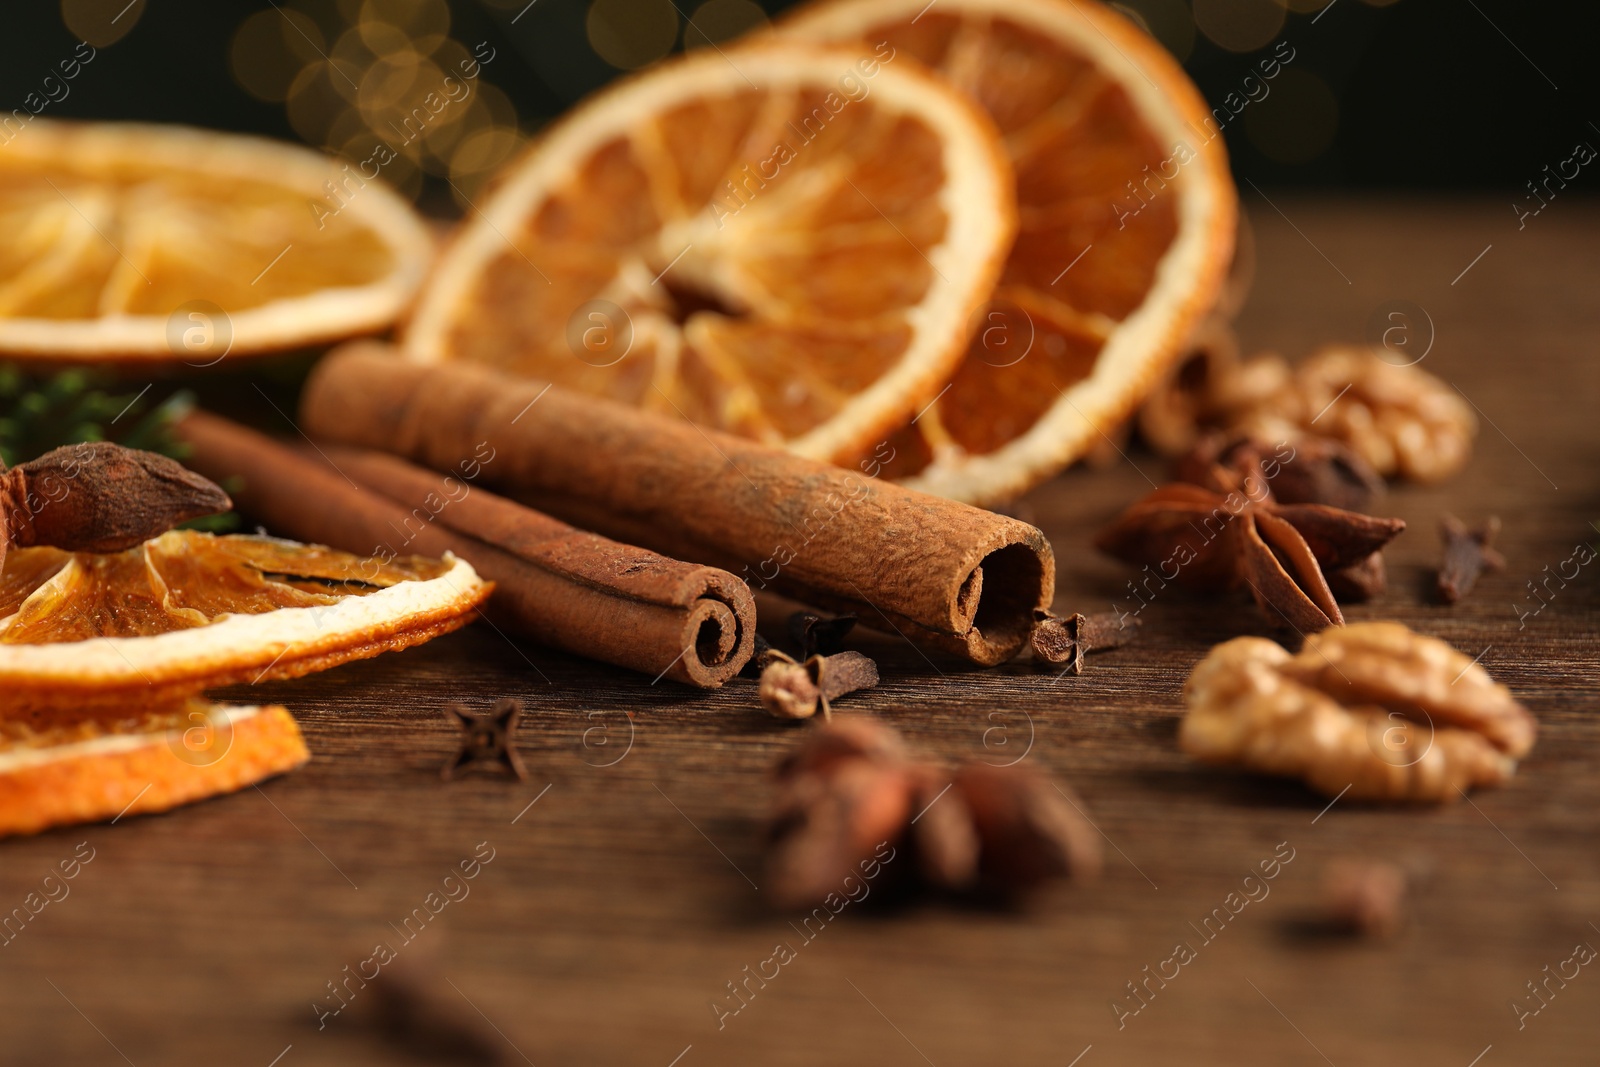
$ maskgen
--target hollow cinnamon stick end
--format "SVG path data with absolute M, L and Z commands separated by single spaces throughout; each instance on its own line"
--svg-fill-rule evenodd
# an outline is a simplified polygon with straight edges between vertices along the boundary
M 1029 645 L 1040 614 L 1047 612 L 1054 597 L 1055 567 L 1052 548 L 1042 532 L 1024 523 L 1009 520 L 1001 531 L 1003 543 L 985 556 L 974 574 L 981 572 L 982 591 L 972 615 L 972 626 L 964 633 L 950 636 L 935 635 L 926 642 L 930 647 L 965 658 L 979 666 L 994 666 L 1009 661 Z

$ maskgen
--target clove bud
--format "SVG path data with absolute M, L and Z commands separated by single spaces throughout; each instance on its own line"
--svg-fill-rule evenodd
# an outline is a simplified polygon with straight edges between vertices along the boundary
M 116 552 L 131 548 L 188 520 L 229 510 L 233 503 L 219 486 L 166 457 L 105 442 L 64 446 L 0 474 L 0 566 L 8 547 L 46 545 L 69 551 Z
M 1505 557 L 1491 546 L 1501 527 L 1500 518 L 1492 516 L 1474 528 L 1469 528 L 1455 516 L 1447 514 L 1441 518 L 1441 536 L 1444 546 L 1444 554 L 1437 580 L 1437 591 L 1443 602 L 1453 604 L 1470 592 L 1484 570 L 1502 570 L 1506 565 Z
M 1031 639 L 1034 656 L 1041 661 L 1057 665 L 1066 664 L 1065 674 L 1082 674 L 1085 654 L 1119 648 L 1135 638 L 1142 621 L 1127 615 L 1111 612 L 1086 615 L 1078 613 L 1063 618 L 1044 611 L 1037 620 Z
M 765 665 L 762 670 L 759 689 L 760 702 L 774 717 L 796 719 L 811 718 L 821 709 L 824 719 L 831 719 L 831 702 L 847 694 L 876 686 L 880 680 L 876 665 L 869 657 L 857 652 L 843 652 L 832 655 L 813 655 L 800 664 L 779 650 L 768 650 Z

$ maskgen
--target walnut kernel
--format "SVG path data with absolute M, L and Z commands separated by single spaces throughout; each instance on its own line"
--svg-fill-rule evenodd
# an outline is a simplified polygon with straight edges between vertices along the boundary
M 1482 667 L 1441 641 L 1417 634 L 1399 623 L 1379 622 L 1332 628 L 1310 637 L 1296 656 L 1266 638 L 1242 637 L 1219 645 L 1194 669 L 1184 688 L 1189 709 L 1179 733 L 1183 749 L 1204 762 L 1240 765 L 1270 774 L 1298 777 L 1324 795 L 1362 799 L 1436 802 L 1453 799 L 1471 787 L 1504 784 L 1533 743 L 1536 722 L 1504 686 L 1492 681 Z
M 1375 349 L 1338 345 L 1325 347 L 1296 367 L 1287 385 L 1231 429 L 1251 432 L 1267 440 L 1281 440 L 1295 429 L 1343 440 L 1376 470 L 1386 476 L 1401 476 L 1420 482 L 1436 482 L 1457 473 L 1468 461 L 1478 422 L 1470 405 L 1444 382 L 1416 365 L 1397 365 L 1384 360 Z

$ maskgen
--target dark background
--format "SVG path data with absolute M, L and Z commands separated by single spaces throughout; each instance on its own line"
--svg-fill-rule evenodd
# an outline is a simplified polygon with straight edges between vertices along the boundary
M 1225 131 L 1238 175 L 1268 186 L 1370 189 L 1466 189 L 1503 192 L 1510 203 L 1545 166 L 1568 158 L 1579 141 L 1600 145 L 1600 86 L 1593 53 L 1600 36 L 1600 11 L 1589 3 L 1518 3 L 1508 0 L 1338 0 L 1317 12 L 1318 0 L 1128 0 L 1185 65 L 1215 107 L 1282 41 L 1287 41 L 1297 57 L 1268 94 Z M 10 6 L 0 44 L 0 108 L 19 106 L 88 27 L 113 38 L 49 115 L 182 122 L 300 139 L 279 102 L 258 100 L 242 88 L 230 69 L 230 47 L 236 30 L 250 14 L 277 6 L 304 12 L 326 28 L 329 42 L 361 7 L 360 0 L 217 0 L 152 4 L 145 0 L 34 0 Z M 487 40 L 499 56 L 483 75 L 515 103 L 517 124 L 528 134 L 619 71 L 597 55 L 586 32 L 587 0 L 453 0 L 449 34 L 469 47 Z M 603 0 L 626 21 L 664 15 L 687 28 L 699 9 L 688 0 Z M 1194 24 L 1269 26 L 1266 46 L 1229 52 Z M 764 0 L 770 15 L 790 5 Z M 1594 180 L 1584 173 L 1574 183 L 1577 192 Z M 675 49 L 694 31 L 680 28 Z

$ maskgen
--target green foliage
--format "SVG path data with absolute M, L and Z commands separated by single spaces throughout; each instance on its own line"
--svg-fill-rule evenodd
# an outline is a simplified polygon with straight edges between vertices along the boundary
M 6 467 L 27 461 L 63 445 L 108 440 L 128 447 L 157 452 L 182 461 L 189 451 L 173 431 L 174 424 L 194 406 L 193 395 L 186 391 L 173 392 L 152 407 L 146 398 L 152 389 L 130 393 L 113 392 L 106 381 L 88 371 L 73 368 L 46 377 L 30 374 L 12 365 L 0 364 L 0 462 Z M 237 516 L 230 513 L 187 522 L 186 527 L 223 532 L 237 526 Z
M 172 394 L 151 410 L 141 393 L 116 394 L 107 390 L 103 382 L 87 371 L 72 369 L 44 378 L 27 374 L 14 366 L 0 365 L 0 458 L 8 465 L 16 465 L 62 445 L 105 440 L 182 459 L 185 449 L 172 432 L 172 425 L 193 407 L 193 396 L 185 391 Z

